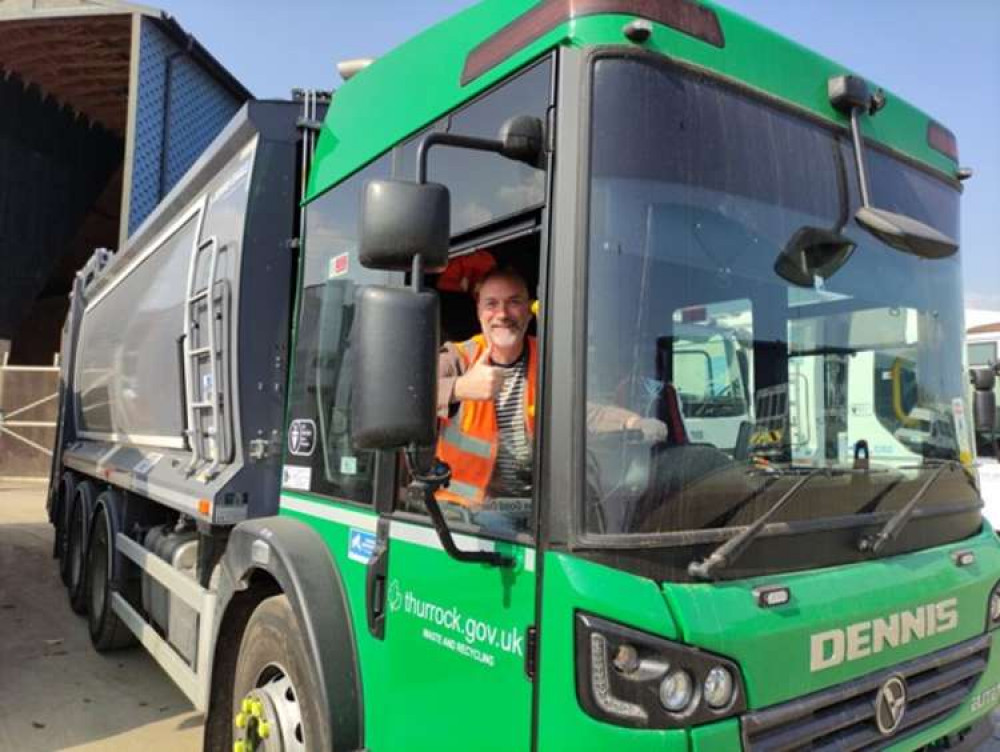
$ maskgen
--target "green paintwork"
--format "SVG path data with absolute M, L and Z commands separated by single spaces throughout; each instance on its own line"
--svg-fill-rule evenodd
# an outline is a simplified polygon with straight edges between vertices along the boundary
M 576 610 L 586 611 L 671 639 L 725 655 L 740 663 L 751 708 L 761 708 L 808 694 L 979 634 L 984 626 L 987 597 L 1000 569 L 1000 548 L 991 529 L 970 541 L 865 564 L 713 585 L 662 584 L 561 553 L 545 555 L 542 614 L 533 619 L 537 577 L 527 564 L 535 554 L 523 545 L 501 544 L 518 562 L 512 571 L 453 562 L 439 547 L 393 538 L 390 543 L 390 606 L 384 642 L 373 639 L 365 627 L 365 565 L 347 557 L 350 526 L 285 509 L 281 512 L 312 525 L 324 538 L 345 585 L 360 659 L 366 726 L 368 749 L 467 749 L 470 738 L 483 750 L 528 750 L 533 688 L 525 674 L 520 637 L 530 623 L 539 623 L 541 634 L 537 688 L 539 749 L 608 750 L 626 745 L 629 750 L 739 750 L 739 723 L 732 719 L 690 730 L 634 730 L 602 723 L 586 715 L 576 700 L 573 623 Z M 809 635 L 949 597 L 958 598 L 959 626 L 953 631 L 814 674 L 808 668 Z M 393 580 L 404 598 L 407 591 L 420 598 L 497 628 L 493 646 L 456 634 L 454 646 L 429 641 L 422 630 L 429 628 L 447 638 L 450 634 L 405 607 L 391 610 Z M 968 724 L 995 706 L 996 693 L 984 707 L 972 708 L 974 697 L 1000 685 L 1000 659 L 994 651 L 988 669 L 957 714 L 914 739 L 924 743 Z M 754 604 L 752 589 L 759 584 L 785 584 L 794 596 L 789 606 L 764 611 Z M 374 515 L 356 507 L 285 491 L 285 495 L 368 516 L 374 524 Z M 958 549 L 975 551 L 975 566 L 956 568 L 950 555 Z M 493 657 L 487 666 L 469 650 L 456 651 L 462 643 Z M 831 598 L 829 593 L 851 593 L 851 598 Z M 898 749 L 912 749 L 910 740 Z
M 297 519 L 309 525 L 321 535 L 329 550 L 346 592 L 360 664 L 363 704 L 365 708 L 374 708 L 383 694 L 378 682 L 367 681 L 366 677 L 374 675 L 385 676 L 385 655 L 380 642 L 374 639 L 367 630 L 365 593 L 366 581 L 366 569 L 363 563 L 349 559 L 347 554 L 350 526 L 291 510 L 283 506 L 279 514 Z M 355 512 L 362 511 L 356 505 L 336 504 L 312 495 L 295 493 L 285 490 L 282 495 L 329 506 L 333 508 Z M 370 516 L 373 526 L 376 518 L 373 512 Z
M 692 729 L 691 734 L 691 743 L 690 748 L 691 752 L 722 752 L 726 750 L 740 750 L 740 730 L 738 721 L 734 719 L 729 719 L 724 721 Z
M 580 609 L 670 639 L 730 657 L 740 663 L 751 710 L 798 698 L 983 633 L 988 596 L 1000 572 L 1000 550 L 994 533 L 987 528 L 978 539 L 875 562 L 766 578 L 701 585 L 664 584 L 661 591 L 652 582 L 563 554 L 549 553 L 545 559 L 541 624 L 541 679 L 539 685 L 539 749 L 606 750 L 628 743 L 628 749 L 687 750 L 711 752 L 740 749 L 739 725 L 734 718 L 683 732 L 626 730 L 601 723 L 587 716 L 576 701 L 573 625 L 574 613 Z M 956 629 L 814 674 L 809 669 L 810 635 L 948 598 L 958 598 L 959 623 Z M 969 724 L 995 705 L 996 697 L 983 708 L 971 709 L 974 697 L 1000 684 L 1000 659 L 993 651 L 988 668 L 957 714 L 916 737 L 922 744 Z M 764 610 L 755 605 L 752 588 L 764 584 L 789 586 L 794 597 L 787 606 Z M 974 550 L 977 562 L 969 568 L 957 568 L 950 555 L 957 550 Z M 898 749 L 912 749 L 915 743 L 908 741 Z
M 717 584 L 662 584 L 559 552 L 546 552 L 536 575 L 532 548 L 503 544 L 518 563 L 512 571 L 455 562 L 437 545 L 430 527 L 392 522 L 385 640 L 375 640 L 366 629 L 366 565 L 347 556 L 351 525 L 283 508 L 281 512 L 312 525 L 323 537 L 345 585 L 360 664 L 366 744 L 368 750 L 530 750 L 533 722 L 537 730 L 537 749 L 715 752 L 740 749 L 739 723 L 735 718 L 689 730 L 634 730 L 596 721 L 580 708 L 575 689 L 574 616 L 579 609 L 731 658 L 740 664 L 749 705 L 757 709 L 794 699 L 966 639 L 983 631 L 987 595 L 1000 573 L 1000 546 L 987 525 L 980 537 L 960 545 L 977 553 L 976 565 L 962 570 L 951 561 L 953 545 L 863 564 Z M 620 30 L 630 17 L 615 15 L 590 17 L 560 25 L 464 88 L 458 84 L 468 52 L 536 3 L 532 0 L 489 0 L 431 29 L 391 53 L 344 85 L 336 94 L 322 132 L 309 185 L 309 198 L 315 197 L 418 130 L 477 95 L 532 60 L 559 46 L 586 48 L 627 43 Z M 843 127 L 846 121 L 827 104 L 826 80 L 847 70 L 715 5 L 727 42 L 721 50 L 659 25 L 644 47 L 706 69 Z M 946 599 L 958 599 L 958 626 L 953 630 L 814 673 L 809 666 L 810 635 Z M 957 165 L 926 145 L 927 117 L 890 94 L 887 107 L 864 127 L 868 136 L 951 177 Z M 994 654 L 977 688 L 953 717 L 898 747 L 905 750 L 961 727 L 995 706 L 994 699 L 972 710 L 977 695 L 1000 684 L 1000 658 Z M 760 584 L 787 584 L 794 597 L 788 606 L 767 610 L 756 607 L 751 590 Z M 285 496 L 318 504 L 332 514 L 362 514 L 365 529 L 374 530 L 373 510 L 285 490 Z M 524 673 L 524 633 L 532 623 L 540 626 L 539 674 L 533 683 Z M 434 614 L 460 613 L 455 628 L 434 623 Z M 483 624 L 479 637 L 465 638 L 467 624 Z
M 750 708 L 762 708 L 861 676 L 981 634 L 985 623 L 988 595 L 1000 572 L 1000 549 L 992 532 L 988 530 L 977 539 L 882 560 L 805 572 L 714 584 L 665 584 L 662 590 L 678 620 L 683 641 L 737 659 L 742 666 Z M 946 598 L 958 598 L 959 620 L 955 629 L 822 670 L 810 672 L 809 635 L 940 601 Z M 793 594 L 789 605 L 767 610 L 755 606 L 752 590 L 761 585 L 785 585 Z M 955 566 L 950 553 L 971 548 L 976 551 L 976 563 L 966 569 Z M 780 678 L 775 675 L 774 666 L 781 666 Z
M 538 689 L 538 749 L 543 750 L 569 750 L 584 752 L 626 749 L 630 752 L 679 752 L 688 750 L 687 733 L 682 730 L 659 730 L 645 731 L 618 727 L 593 719 L 582 710 L 576 699 L 574 645 L 574 615 L 577 610 L 584 610 L 672 639 L 680 637 L 657 583 L 607 567 L 584 561 L 566 554 L 547 553 L 544 560 L 542 612 L 540 616 L 540 673 Z
M 407 531 L 424 533 L 422 542 L 390 537 L 387 609 L 384 641 L 373 638 L 366 627 L 366 565 L 348 557 L 350 526 L 282 507 L 282 513 L 308 523 L 323 537 L 344 583 L 358 648 L 365 713 L 365 737 L 367 749 L 466 750 L 474 737 L 477 750 L 502 752 L 530 748 L 533 685 L 525 673 L 525 633 L 535 619 L 536 575 L 534 569 L 534 551 L 522 545 L 499 543 L 496 549 L 513 557 L 516 565 L 508 569 L 454 562 L 438 545 L 432 528 L 405 524 Z M 283 496 L 315 503 L 334 511 L 366 514 L 374 528 L 375 515 L 354 505 L 334 503 L 306 494 L 284 491 Z M 458 631 L 433 620 L 434 609 L 415 601 L 461 615 Z M 471 548 L 469 540 L 459 544 Z
M 524 567 L 527 551 L 518 545 L 506 548 L 519 562 L 513 569 L 455 562 L 441 549 L 392 538 L 389 550 L 388 604 L 385 645 L 388 674 L 382 678 L 382 723 L 370 724 L 366 742 L 372 750 L 420 749 L 458 752 L 469 749 L 471 739 L 476 750 L 501 752 L 530 748 L 533 685 L 525 672 L 525 635 L 535 616 L 536 575 Z
M 531 0 L 487 0 L 433 27 L 384 56 L 341 87 L 334 96 L 321 133 L 308 188 L 309 200 L 331 187 L 403 139 L 467 101 L 529 61 L 558 46 L 591 47 L 628 43 L 620 30 L 631 17 L 618 15 L 590 16 L 560 25 L 463 88 L 459 83 L 466 57 L 473 49 L 536 3 Z M 831 75 L 853 72 L 713 3 L 727 42 L 722 50 L 659 24 L 644 47 L 682 61 L 697 65 L 796 106 L 833 123 L 846 126 L 846 119 L 829 105 L 825 84 Z M 864 119 L 863 126 L 867 136 L 954 177 L 956 163 L 927 146 L 928 117 L 888 91 L 888 105 L 873 119 Z

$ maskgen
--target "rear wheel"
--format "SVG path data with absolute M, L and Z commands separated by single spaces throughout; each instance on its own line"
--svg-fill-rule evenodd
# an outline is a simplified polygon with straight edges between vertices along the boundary
M 104 652 L 127 647 L 135 643 L 135 638 L 113 610 L 111 602 L 114 552 L 114 538 L 108 511 L 102 503 L 93 519 L 87 555 L 86 582 L 88 625 L 92 644 L 97 651 Z M 97 500 L 112 503 L 112 491 L 107 491 Z
M 67 552 L 68 544 L 69 516 L 75 501 L 76 487 L 76 479 L 71 473 L 67 472 L 61 478 L 58 502 L 54 517 L 54 556 L 58 559 L 60 576 L 64 584 L 69 586 L 69 568 Z
M 70 605 L 73 611 L 79 614 L 84 614 L 87 606 L 86 599 L 85 576 L 86 562 L 87 522 L 88 512 L 93 506 L 94 486 L 89 482 L 83 482 L 77 488 L 68 518 L 66 559 L 67 567 L 67 589 Z
M 250 617 L 240 647 L 235 670 L 233 700 L 233 746 L 251 752 L 258 750 L 270 752 L 304 752 L 308 750 L 328 750 L 332 748 L 332 739 L 325 712 L 319 702 L 321 694 L 315 680 L 302 630 L 286 596 L 278 595 L 263 600 Z

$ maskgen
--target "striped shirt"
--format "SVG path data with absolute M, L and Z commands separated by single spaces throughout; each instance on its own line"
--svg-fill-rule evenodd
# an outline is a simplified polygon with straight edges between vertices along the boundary
M 532 443 L 526 428 L 524 405 L 527 369 L 527 351 L 519 359 L 508 366 L 494 364 L 506 371 L 505 380 L 495 400 L 498 430 L 498 440 L 496 461 L 488 492 L 490 497 L 530 497 L 532 489 Z

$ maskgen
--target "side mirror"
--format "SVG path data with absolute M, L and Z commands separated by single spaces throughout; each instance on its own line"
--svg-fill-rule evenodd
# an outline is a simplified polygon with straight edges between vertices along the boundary
M 863 142 L 860 131 L 859 120 L 861 115 L 872 117 L 886 105 L 886 96 L 880 89 L 872 94 L 865 79 L 851 75 L 832 76 L 828 81 L 828 98 L 834 108 L 849 116 L 851 133 L 862 206 L 854 216 L 859 225 L 893 248 L 927 259 L 945 258 L 954 254 L 958 249 L 958 244 L 954 239 L 911 217 L 874 207 L 870 198 L 867 172 L 863 155 Z
M 797 230 L 782 250 L 775 262 L 774 267 L 776 273 L 787 281 L 799 286 L 813 287 L 815 277 L 829 278 L 844 265 L 855 248 L 855 243 L 848 238 L 837 232 L 813 226 L 804 226 Z
M 996 427 L 996 399 L 994 391 L 996 380 L 993 367 L 970 368 L 970 379 L 975 389 L 973 407 L 975 433 L 992 435 Z
M 424 269 L 429 272 L 443 271 L 448 261 L 450 226 L 450 195 L 447 187 L 433 183 L 416 183 L 386 180 L 371 180 L 365 187 L 362 202 L 359 257 L 361 264 L 368 268 L 392 271 L 410 271 L 414 257 L 420 255 L 423 259 Z
M 943 258 L 956 254 L 959 244 L 953 239 L 931 227 L 911 217 L 868 206 L 860 208 L 855 215 L 855 220 L 864 228 L 887 244 L 899 250 L 922 258 L 933 259 Z
M 438 341 L 438 300 L 435 292 L 371 286 L 362 289 L 358 297 L 356 319 L 353 332 L 354 345 L 352 405 L 352 440 L 357 447 L 365 449 L 390 449 L 412 445 L 429 446 L 435 444 L 437 422 L 436 413 Z

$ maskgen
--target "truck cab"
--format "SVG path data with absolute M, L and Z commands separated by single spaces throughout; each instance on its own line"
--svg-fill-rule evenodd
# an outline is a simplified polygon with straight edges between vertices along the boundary
M 962 358 L 956 162 L 941 149 L 942 128 L 894 96 L 843 110 L 843 70 L 710 5 L 636 15 L 628 2 L 611 15 L 548 1 L 530 8 L 484 4 L 369 67 L 335 96 L 312 171 L 304 247 L 306 263 L 288 421 L 326 421 L 354 443 L 319 442 L 309 453 L 287 454 L 281 514 L 319 528 L 342 572 L 354 623 L 363 705 L 380 709 L 363 728 L 367 747 L 499 749 L 682 749 L 915 748 L 983 737 L 988 690 L 996 681 L 988 610 L 1000 560 L 971 472 Z M 434 360 L 413 343 L 425 336 L 401 312 L 421 310 L 454 342 L 476 333 L 476 324 L 441 295 L 440 310 L 420 308 L 447 264 L 484 250 L 523 275 L 538 304 L 539 388 L 531 497 L 457 509 L 436 503 L 426 489 L 447 476 L 432 463 L 436 425 L 425 420 Z M 405 91 L 401 68 L 464 36 L 467 56 L 437 70 L 432 101 L 419 105 Z M 595 429 L 590 417 L 606 406 L 662 421 L 670 429 L 662 441 Z M 523 115 L 541 124 L 540 150 L 529 160 L 503 155 L 506 123 Z M 382 260 L 366 254 L 365 227 L 399 243 Z M 423 221 L 444 187 L 449 200 L 445 233 Z M 387 204 L 373 223 L 366 214 L 373 195 L 398 197 L 396 230 Z M 361 102 L 378 94 L 399 117 L 373 120 Z M 879 717 L 878 702 L 899 702 L 901 685 L 910 691 L 903 716 Z M 875 229 L 869 210 L 913 221 Z M 337 371 L 337 390 L 318 400 L 328 365 Z M 373 403 L 385 394 L 396 415 L 355 408 Z M 756 66 L 762 44 L 786 66 Z M 377 315 L 395 323 L 378 331 L 364 325 Z

